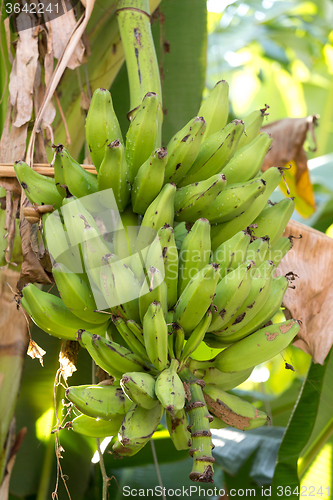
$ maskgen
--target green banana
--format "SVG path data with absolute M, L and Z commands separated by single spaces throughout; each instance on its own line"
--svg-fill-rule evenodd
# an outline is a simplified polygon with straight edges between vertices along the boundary
M 72 272 L 79 273 L 83 273 L 83 266 L 81 260 L 79 248 L 78 246 L 72 246 L 68 237 L 68 233 L 62 223 L 59 212 L 55 210 L 55 212 L 42 215 L 43 229 L 43 238 L 44 244 L 50 256 L 52 264 L 57 263 L 61 264 L 68 268 Z
M 196 221 L 191 229 L 184 239 L 182 243 L 179 255 L 178 289 L 178 297 L 182 294 L 188 284 L 195 274 L 203 268 L 209 263 L 211 254 L 210 237 L 210 225 L 207 219 L 201 218 Z
M 118 120 L 114 111 L 111 95 L 109 91 L 102 88 L 98 88 L 94 92 L 87 115 L 85 127 L 86 139 L 87 144 L 91 158 L 98 173 L 101 164 L 103 160 L 106 147 L 107 144 L 117 139 L 123 143 L 121 131 Z
M 155 393 L 155 381 L 154 377 L 147 373 L 133 372 L 129 372 L 124 374 L 120 382 L 122 388 L 124 392 L 131 401 L 136 404 L 148 410 L 154 408 L 158 402 Z
M 219 331 L 215 331 L 214 334 L 222 337 L 222 342 L 226 339 L 231 339 L 235 338 L 234 335 L 258 314 L 264 305 L 269 296 L 272 286 L 273 276 L 276 269 L 274 265 L 271 261 L 264 261 L 258 268 L 253 271 L 253 276 L 249 293 L 239 309 L 237 311 L 237 315 L 232 317 Z
M 229 425 L 241 430 L 250 430 L 265 425 L 269 419 L 266 413 L 256 409 L 252 404 L 241 398 L 223 391 L 215 386 L 209 385 L 203 388 L 203 390 L 206 403 L 211 413 Z
M 59 147 L 61 152 L 63 146 L 59 143 L 55 148 L 54 157 L 52 161 L 53 161 L 54 173 L 54 181 L 57 189 L 62 198 L 63 196 L 64 198 L 64 192 L 66 192 L 65 186 L 65 184 L 66 186 L 64 173 L 62 163 L 59 155 L 58 154 L 58 149 Z
M 185 334 L 184 331 L 181 326 L 174 323 L 172 323 L 171 326 L 172 333 L 173 339 L 172 338 L 173 344 L 173 353 L 174 351 L 173 357 L 181 361 L 180 359 L 184 345 L 185 338 Z M 200 326 L 202 322 L 199 323 Z M 202 321 L 206 319 L 204 318 Z M 171 336 L 169 333 L 169 337 Z
M 201 361 L 190 359 L 189 367 L 193 374 L 204 381 L 206 385 L 213 385 L 219 388 L 224 391 L 228 391 L 236 387 L 249 378 L 254 368 L 250 368 L 245 370 L 227 373 L 222 372 L 213 366 L 213 361 Z
M 227 343 L 233 343 L 244 338 L 263 326 L 277 313 L 282 304 L 283 298 L 288 286 L 288 279 L 283 275 L 273 279 L 271 290 L 268 297 L 259 312 L 236 333 L 232 335 L 222 338 L 223 342 Z
M 83 258 L 85 269 L 88 275 L 91 287 L 94 283 L 96 288 L 100 289 L 100 277 L 102 269 L 102 259 L 104 255 L 108 255 L 110 252 L 110 248 L 98 230 L 91 226 L 83 219 L 84 227 L 81 238 L 83 242 L 82 249 Z
M 29 284 L 22 290 L 23 296 L 21 300 L 21 305 L 31 317 L 34 323 L 40 328 L 51 335 L 60 338 L 68 340 L 75 340 L 77 331 L 82 328 L 104 336 L 107 328 L 107 322 L 99 325 L 89 323 L 81 319 L 76 316 L 68 309 L 60 298 L 56 296 L 41 290 L 32 284 Z
M 208 310 L 204 317 L 192 332 L 187 340 L 185 345 L 179 358 L 180 363 L 185 363 L 190 355 L 194 352 L 203 340 L 205 335 L 208 330 L 212 320 L 212 314 L 210 310 Z
M 218 174 L 198 183 L 191 184 L 177 190 L 175 197 L 175 221 L 183 221 L 194 222 L 205 212 L 224 189 L 226 185 L 226 179 L 224 175 Z
M 174 445 L 177 450 L 184 450 L 188 449 L 191 445 L 191 435 L 187 428 L 188 426 L 188 419 L 184 408 L 175 413 L 176 414 L 171 416 L 169 412 L 165 412 L 165 417 L 167 428 L 171 438 Z
M 217 264 L 208 264 L 203 268 L 191 279 L 179 298 L 174 309 L 174 321 L 180 325 L 184 330 L 186 335 L 191 333 L 200 322 L 206 313 L 212 302 L 214 297 L 215 291 L 219 276 L 219 270 Z
M 108 420 L 118 416 L 125 415 L 131 405 L 131 403 L 125 395 L 122 389 L 111 385 L 82 385 L 80 386 L 76 386 L 68 387 L 65 392 L 66 398 L 70 400 L 75 406 L 82 413 L 90 417 Z
M 295 205 L 293 200 L 289 198 L 285 198 L 276 204 L 263 210 L 257 218 L 253 222 L 253 234 L 257 237 L 261 237 L 268 236 L 270 240 L 270 245 L 274 246 L 282 235 L 285 229 L 287 224 L 293 213 Z
M 245 231 L 240 231 L 217 247 L 213 253 L 211 258 L 211 262 L 216 262 L 219 266 L 221 279 L 225 277 L 227 273 L 238 267 L 246 260 L 246 255 L 251 239 L 249 232 Z
M 206 121 L 201 117 L 196 117 L 191 120 L 178 132 L 171 138 L 167 146 L 168 156 L 168 162 L 165 171 L 165 183 L 173 183 L 178 184 L 181 180 L 188 172 L 191 166 L 195 160 L 199 152 L 204 132 L 206 129 Z
M 250 244 L 247 251 L 246 256 L 246 260 L 252 260 L 255 264 L 257 267 L 265 260 L 267 260 L 266 254 L 267 254 L 269 247 L 269 238 L 267 237 L 263 237 L 261 238 L 257 238 L 253 241 Z
M 183 240 L 187 234 L 192 224 L 187 223 L 183 222 L 178 222 L 180 223 L 175 222 L 174 225 L 175 241 L 177 249 L 180 250 L 181 246 Z
M 148 92 L 144 97 L 134 117 L 130 123 L 126 136 L 125 156 L 128 166 L 128 179 L 131 185 L 132 185 L 140 167 L 150 156 L 152 151 L 161 146 L 157 143 L 159 139 L 158 128 L 159 130 L 159 97 L 154 92 Z
M 139 296 L 139 310 L 141 322 L 142 322 L 150 304 L 154 302 L 160 303 L 165 318 L 168 311 L 167 302 L 167 286 L 160 271 L 154 267 L 150 267 L 147 272 L 146 279 L 143 284 Z
M 172 359 L 169 367 L 164 369 L 158 376 L 155 385 L 155 393 L 165 410 L 172 415 L 176 412 L 184 408 L 185 400 L 185 390 L 182 382 L 177 372 L 180 363 L 175 359 Z
M 96 175 L 85 170 L 79 163 L 75 161 L 63 146 L 62 150 L 58 144 L 57 154 L 60 158 L 63 168 L 63 173 L 66 184 L 71 194 L 79 198 L 98 192 L 98 181 Z
M 139 297 L 141 285 L 138 279 L 131 269 L 127 266 L 113 254 L 108 254 L 102 257 L 102 267 L 100 273 L 100 289 L 108 306 L 115 315 L 120 315 L 127 319 L 133 319 L 137 322 L 140 322 L 139 307 Z
M 125 416 L 119 429 L 117 440 L 113 446 L 113 453 L 115 457 L 128 456 L 133 456 L 143 448 L 150 440 L 157 428 L 163 415 L 164 410 L 162 405 L 158 402 L 153 408 L 148 410 L 133 403 Z
M 162 188 L 164 183 L 165 170 L 168 159 L 167 150 L 164 148 L 160 148 L 155 150 L 145 162 L 140 166 L 133 183 L 131 195 L 131 199 L 134 212 L 140 214 L 144 214 L 148 207 L 156 197 Z
M 226 222 L 212 226 L 211 230 L 212 246 L 213 251 L 222 243 L 236 234 L 236 233 L 250 225 L 266 206 L 268 199 L 279 183 L 282 178 L 282 170 L 277 167 L 271 167 L 262 174 L 261 179 L 265 181 L 266 185 L 266 188 L 263 194 L 255 199 L 250 207 L 242 214 L 236 218 Z
M 130 185 L 127 180 L 127 165 L 125 157 L 125 150 L 123 144 L 117 139 L 106 145 L 105 150 L 104 157 L 100 165 L 97 181 L 98 185 L 98 190 L 101 191 L 109 189 L 112 189 L 117 205 L 119 211 L 122 212 L 126 207 L 130 198 Z
M 118 331 L 121 336 L 130 350 L 131 350 L 136 354 L 143 357 L 141 358 L 149 362 L 145 348 L 141 341 L 137 338 L 124 320 L 120 317 L 112 317 L 112 320 Z
M 150 370 L 147 364 L 143 361 L 141 357 L 115 342 L 109 341 L 99 335 L 94 335 L 87 331 L 79 331 L 77 338 L 87 350 L 98 366 L 99 366 L 108 373 L 116 378 L 122 378 L 123 373 L 135 371 L 142 372 L 149 372 Z
M 203 139 L 207 138 L 225 127 L 229 113 L 229 101 L 228 103 L 229 86 L 227 82 L 222 80 L 217 82 L 210 94 L 202 104 L 198 113 L 198 116 L 203 116 L 207 124 L 206 130 L 203 136 Z
M 270 107 L 267 105 L 262 109 L 253 111 L 243 119 L 245 127 L 245 131 L 238 143 L 237 149 L 240 149 L 251 142 L 259 133 L 263 123 L 264 117 L 268 115 L 267 110 Z
M 189 184 L 205 180 L 215 174 L 219 174 L 222 168 L 233 154 L 236 149 L 238 141 L 244 129 L 244 123 L 240 120 L 235 120 L 229 123 L 224 129 L 220 130 L 203 141 L 198 154 L 187 173 L 183 176 L 178 184 L 179 187 L 183 187 Z
M 59 192 L 53 179 L 49 177 L 39 174 L 23 161 L 19 161 L 14 163 L 14 170 L 17 178 L 27 198 L 32 204 L 43 205 L 54 205 L 55 210 L 61 206 L 62 200 L 66 194 L 66 190 L 60 188 L 61 194 Z
M 168 363 L 168 330 L 161 304 L 157 302 L 153 302 L 149 306 L 143 318 L 143 328 L 144 342 L 147 354 L 151 362 L 159 371 L 164 370 Z
M 229 185 L 234 183 L 245 182 L 255 177 L 258 173 L 264 160 L 265 156 L 270 148 L 273 140 L 267 133 L 260 133 L 248 144 L 237 150 L 228 163 L 223 168 L 221 172 L 226 176 Z
M 150 228 L 157 231 L 166 224 L 172 226 L 174 219 L 174 199 L 176 190 L 176 186 L 173 184 L 166 184 L 156 198 L 148 207 L 143 218 L 138 238 L 143 249 L 155 239 L 148 240 L 144 237 L 148 234 L 143 228 Z
M 210 206 L 202 211 L 202 216 L 208 219 L 212 223 L 221 223 L 230 221 L 243 214 L 252 206 L 254 201 L 261 195 L 264 193 L 266 188 L 265 183 L 261 178 L 242 183 L 234 184 L 226 187 L 216 198 Z
M 99 324 L 109 321 L 105 314 L 96 312 L 97 307 L 91 289 L 79 275 L 69 271 L 63 264 L 57 263 L 52 267 L 52 273 L 60 295 L 66 307 L 79 318 L 90 323 Z
M 143 330 L 143 328 L 137 323 L 133 320 L 131 319 L 126 322 L 126 323 L 128 327 L 139 341 L 140 341 L 142 345 L 144 345 Z
M 177 296 L 178 282 L 178 253 L 175 240 L 174 228 L 166 224 L 158 230 L 159 242 L 161 251 L 160 255 L 163 257 L 164 271 L 164 278 L 167 288 L 167 303 L 168 309 L 173 307 L 177 301 L 178 295 Z
M 82 414 L 75 418 L 67 427 L 71 429 L 75 432 L 89 437 L 98 438 L 103 438 L 111 436 L 117 435 L 122 422 L 123 418 L 122 416 L 113 418 L 112 420 L 95 419 Z
M 277 267 L 283 258 L 292 247 L 293 245 L 292 238 L 291 236 L 289 237 L 283 237 L 279 238 L 275 245 L 271 247 L 268 251 L 266 255 L 266 259 L 268 259 L 272 261 L 276 267 Z
M 228 274 L 218 283 L 213 301 L 213 309 L 212 320 L 209 328 L 209 332 L 213 332 L 221 329 L 232 320 L 250 293 L 252 283 L 254 263 L 247 260 L 237 268 Z
M 256 331 L 247 337 L 237 342 L 221 352 L 214 360 L 214 366 L 224 372 L 231 372 L 251 368 L 272 358 L 278 354 L 287 347 L 299 331 L 300 327 L 297 320 L 292 319 L 278 324 L 273 324 Z

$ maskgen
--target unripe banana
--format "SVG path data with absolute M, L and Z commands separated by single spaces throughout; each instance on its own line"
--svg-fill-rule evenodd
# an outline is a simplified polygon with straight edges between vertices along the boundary
M 122 316 L 127 319 L 133 319 L 137 322 L 140 322 L 139 307 L 139 297 L 141 285 L 136 276 L 128 266 L 127 266 L 113 254 L 106 254 L 102 259 L 102 268 L 100 272 L 100 289 L 108 306 L 114 314 Z
M 133 320 L 131 319 L 126 322 L 126 323 L 128 327 L 139 341 L 140 341 L 142 345 L 144 345 L 143 330 L 143 328 L 137 323 Z
M 264 160 L 265 156 L 270 148 L 273 139 L 267 133 L 261 133 L 253 139 L 250 143 L 237 150 L 228 163 L 223 167 L 222 172 L 226 177 L 229 185 L 234 183 L 245 182 L 255 177 L 258 173 Z
M 160 243 L 161 255 L 163 259 L 164 269 L 164 280 L 167 286 L 167 303 L 168 309 L 172 308 L 177 301 L 178 296 L 177 292 L 178 286 L 178 253 L 175 240 L 175 236 L 173 228 L 167 224 L 166 224 L 158 230 L 159 242 Z
M 139 310 L 141 322 L 142 322 L 150 304 L 154 302 L 157 302 L 161 304 L 162 310 L 165 317 L 168 311 L 167 300 L 167 286 L 160 271 L 156 267 L 152 267 L 148 269 L 147 274 L 139 294 Z
M 245 230 L 246 227 L 250 225 L 266 206 L 268 199 L 279 183 L 282 178 L 282 170 L 276 167 L 271 167 L 262 174 L 261 179 L 266 182 L 266 188 L 263 194 L 257 197 L 249 208 L 242 214 L 236 218 L 224 223 L 213 225 L 211 230 L 212 246 L 213 251 L 222 243 L 230 238 L 241 230 Z
M 196 377 L 200 378 L 204 381 L 206 385 L 211 385 L 216 386 L 220 389 L 224 391 L 228 391 L 236 387 L 242 383 L 249 378 L 254 368 L 250 368 L 245 370 L 227 373 L 222 372 L 213 366 L 213 361 L 198 361 L 191 358 L 189 365 L 190 369 Z
M 176 186 L 173 184 L 166 184 L 156 198 L 148 207 L 143 218 L 138 237 L 137 248 L 142 249 L 151 243 L 155 237 L 156 233 L 153 231 L 157 231 L 166 224 L 172 226 L 174 219 L 174 199 L 176 190 Z M 149 229 L 147 232 L 147 228 L 151 228 L 151 235 Z
M 54 181 L 57 189 L 59 193 L 62 197 L 67 196 L 63 194 L 67 192 L 66 191 L 64 187 L 66 185 L 65 180 L 64 172 L 62 164 L 60 157 L 57 153 L 59 147 L 61 152 L 63 147 L 60 143 L 55 148 L 55 154 L 53 162 L 54 172 Z
M 173 183 L 178 184 L 181 179 L 186 175 L 198 155 L 204 132 L 206 128 L 206 121 L 201 117 L 196 117 L 191 120 L 179 131 L 172 137 L 167 146 L 168 155 L 169 157 L 165 172 L 165 183 Z
M 213 309 L 212 320 L 209 329 L 210 332 L 220 330 L 233 318 L 249 295 L 251 288 L 254 263 L 251 261 L 246 261 L 236 269 L 229 273 L 218 283 L 213 301 Z
M 98 172 L 104 157 L 105 148 L 107 144 L 117 139 L 119 139 L 122 143 L 122 135 L 118 120 L 114 111 L 110 91 L 100 88 L 95 90 L 91 101 L 85 124 L 86 138 L 90 156 L 97 171 Z
M 218 174 L 206 180 L 186 186 L 177 190 L 175 197 L 175 221 L 182 221 L 195 222 L 201 215 L 204 211 L 209 209 L 209 207 L 224 189 L 226 185 L 226 179 L 224 175 Z
M 125 415 L 131 405 L 131 403 L 125 395 L 122 389 L 111 385 L 83 385 L 79 386 L 74 386 L 66 388 L 65 396 L 85 415 L 95 418 L 101 418 L 107 420 L 109 420 L 117 416 Z
M 153 302 L 149 306 L 143 320 L 143 326 L 144 342 L 147 354 L 151 362 L 159 371 L 164 370 L 168 363 L 168 331 L 163 311 L 161 304 L 157 302 Z
M 190 335 L 184 347 L 179 359 L 180 363 L 185 363 L 190 355 L 197 349 L 203 340 L 207 331 L 208 331 L 211 323 L 212 318 L 212 314 L 210 310 L 208 310 L 204 317 Z
M 134 212 L 140 214 L 144 214 L 148 207 L 159 193 L 163 186 L 164 180 L 165 168 L 168 160 L 167 151 L 165 148 L 158 148 L 150 156 L 140 167 L 134 180 L 131 195 L 132 204 Z
M 152 151 L 159 147 L 157 143 L 159 136 L 158 132 L 159 126 L 159 121 L 158 117 L 159 109 L 159 97 L 154 92 L 148 92 L 144 97 L 137 112 L 131 122 L 126 135 L 126 142 L 125 155 L 128 166 L 128 180 L 132 185 L 141 165 L 150 157 Z
M 241 215 L 252 206 L 254 201 L 261 195 L 264 193 L 266 188 L 265 182 L 260 178 L 245 182 L 228 186 L 220 193 L 209 207 L 202 211 L 202 216 L 208 219 L 212 223 L 221 223 L 233 220 Z
M 130 198 L 130 185 L 127 179 L 127 163 L 125 157 L 125 152 L 123 144 L 117 139 L 106 145 L 104 156 L 99 168 L 98 177 L 98 190 L 101 191 L 108 189 L 112 189 L 117 205 L 119 211 L 122 212 L 126 207 Z
M 43 205 L 54 205 L 55 210 L 61 206 L 62 200 L 66 194 L 65 189 L 59 190 L 63 193 L 60 194 L 53 179 L 39 174 L 26 163 L 22 161 L 19 161 L 14 164 L 14 169 L 16 176 L 28 199 L 32 204 Z
M 146 373 L 133 372 L 129 372 L 124 374 L 120 382 L 122 388 L 124 392 L 131 401 L 136 404 L 148 410 L 154 408 L 158 402 L 155 393 L 155 379 L 150 374 Z
M 99 308 L 103 309 L 97 301 L 95 293 L 96 288 L 100 290 L 100 279 L 102 268 L 102 259 L 104 255 L 108 255 L 110 251 L 110 248 L 98 230 L 86 223 L 82 233 L 82 241 L 83 239 L 82 250 L 83 258 L 85 269 L 89 278 L 91 287 L 94 292 L 95 299 Z M 104 299 L 105 307 L 107 304 Z M 96 286 L 93 288 L 93 284 Z
M 178 250 L 180 250 L 182 242 L 185 237 L 189 231 L 190 226 L 193 224 L 189 224 L 184 222 L 178 222 L 180 223 L 175 222 L 174 224 L 175 240 L 176 246 Z
M 288 279 L 284 276 L 279 276 L 273 280 L 271 289 L 268 297 L 263 306 L 251 321 L 247 322 L 240 330 L 232 335 L 225 337 L 222 339 L 226 344 L 233 343 L 244 338 L 270 321 L 280 308 L 286 291 L 288 286 Z
M 183 384 L 176 370 L 178 369 L 179 363 L 176 359 L 172 359 L 171 362 L 170 367 L 164 369 L 157 377 L 155 385 L 155 394 L 167 412 L 173 415 L 178 411 L 184 408 L 185 400 L 185 392 Z
M 173 357 L 174 357 L 179 360 L 183 350 L 185 339 L 185 335 L 184 331 L 181 326 L 174 323 L 172 323 L 171 327 L 173 338 L 173 353 L 174 351 Z M 201 325 L 201 322 L 198 324 Z M 170 333 L 169 336 L 170 338 Z
M 240 231 L 232 237 L 217 247 L 213 253 L 210 261 L 219 264 L 220 272 L 221 279 L 225 277 L 227 273 L 231 272 L 233 269 L 237 269 L 246 260 L 246 255 L 249 244 L 251 240 L 250 234 L 246 231 Z
M 219 270 L 217 264 L 208 264 L 195 275 L 190 281 L 180 296 L 176 304 L 174 311 L 174 321 L 184 328 L 185 334 L 190 334 L 200 322 L 210 306 L 214 297 L 215 291 L 219 276 Z
M 270 106 L 265 105 L 265 108 L 258 110 L 252 112 L 243 119 L 245 127 L 245 132 L 240 139 L 237 146 L 237 149 L 240 149 L 251 142 L 259 133 L 263 123 L 264 117 L 268 115 L 267 110 Z
M 266 254 L 267 254 L 269 247 L 269 237 L 264 237 L 258 238 L 251 242 L 248 248 L 246 255 L 246 260 L 252 260 L 257 267 L 265 260 L 267 260 Z
M 287 224 L 293 213 L 295 205 L 292 199 L 287 198 L 282 200 L 276 204 L 263 210 L 257 218 L 253 222 L 254 227 L 253 232 L 256 237 L 263 237 L 268 236 L 270 240 L 270 245 L 274 246 L 282 235 L 285 229 Z
M 239 139 L 244 129 L 244 123 L 240 120 L 235 120 L 229 123 L 225 128 L 217 132 L 202 142 L 199 152 L 196 159 L 187 173 L 178 183 L 179 187 L 183 187 L 189 184 L 205 180 L 215 174 L 220 173 L 222 168 L 233 154 L 235 150 Z
M 31 317 L 34 323 L 40 328 L 51 335 L 60 338 L 68 340 L 75 340 L 77 331 L 82 328 L 104 336 L 107 328 L 107 317 L 105 323 L 98 325 L 90 323 L 81 319 L 76 316 L 68 309 L 60 298 L 56 296 L 41 290 L 32 284 L 28 284 L 23 290 L 23 296 L 21 300 L 21 304 Z
M 209 263 L 211 254 L 210 237 L 210 225 L 207 219 L 202 218 L 197 220 L 189 232 L 185 237 L 182 243 L 179 255 L 178 293 L 179 297 L 195 274 Z
M 79 198 L 98 192 L 98 184 L 96 175 L 85 170 L 79 163 L 75 161 L 63 146 L 62 150 L 58 144 L 57 154 L 60 158 L 63 167 L 63 171 L 65 182 L 71 194 Z
M 187 428 L 188 426 L 188 419 L 186 413 L 184 409 L 182 409 L 173 416 L 166 412 L 165 414 L 165 418 L 168 430 L 171 438 L 174 445 L 177 450 L 184 450 L 188 449 L 191 445 L 191 435 Z
M 52 273 L 60 295 L 66 307 L 79 318 L 90 323 L 99 324 L 107 322 L 108 319 L 106 315 L 102 313 L 95 312 L 97 308 L 93 294 L 90 288 L 86 283 L 79 275 L 69 271 L 63 264 L 56 263 L 53 267 Z
M 123 373 L 135 371 L 146 372 L 151 371 L 147 364 L 143 361 L 141 357 L 130 351 L 125 347 L 120 345 L 115 342 L 109 341 L 98 335 L 93 335 L 87 331 L 79 331 L 77 338 L 87 350 L 98 366 L 99 366 L 108 373 L 116 378 L 121 378 Z
M 252 404 L 241 398 L 223 391 L 215 386 L 207 385 L 203 390 L 206 403 L 211 413 L 231 426 L 241 430 L 250 430 L 265 425 L 269 419 L 266 413 L 256 409 Z
M 121 424 L 124 417 L 121 416 L 110 419 L 112 420 L 95 419 L 82 414 L 77 417 L 72 421 L 68 427 L 75 432 L 89 437 L 98 438 L 103 438 L 111 436 L 117 435 Z
M 229 113 L 229 101 L 228 103 L 229 86 L 227 82 L 223 80 L 217 82 L 210 94 L 202 104 L 198 113 L 198 116 L 203 116 L 207 124 L 206 130 L 203 136 L 204 139 L 209 137 L 220 130 L 226 125 Z
M 231 372 L 251 368 L 270 359 L 278 354 L 287 347 L 299 331 L 300 327 L 298 322 L 293 319 L 280 323 L 271 325 L 256 331 L 247 337 L 237 342 L 221 352 L 214 360 L 214 366 L 224 372 Z
M 149 361 L 144 345 L 140 341 L 134 334 L 125 321 L 120 317 L 112 317 L 112 320 L 119 333 L 126 344 L 126 346 L 136 354 L 140 356 L 149 363 Z
M 117 440 L 113 447 L 113 452 L 115 456 L 133 456 L 147 444 L 156 430 L 161 420 L 164 411 L 163 407 L 159 402 L 153 408 L 148 410 L 137 405 L 133 404 L 125 416 L 120 427 Z
M 275 245 L 270 248 L 266 255 L 266 259 L 273 261 L 274 265 L 277 267 L 283 258 L 286 254 L 292 247 L 293 246 L 292 237 L 282 237 L 278 239 L 278 240 L 275 244 Z
M 249 293 L 239 309 L 237 311 L 237 315 L 234 315 L 229 322 L 224 325 L 221 330 L 213 332 L 217 335 L 222 337 L 222 342 L 226 339 L 231 340 L 237 338 L 234 334 L 246 325 L 258 314 L 264 305 L 268 298 L 272 287 L 273 277 L 276 268 L 271 261 L 264 261 L 258 268 L 253 271 L 253 276 Z

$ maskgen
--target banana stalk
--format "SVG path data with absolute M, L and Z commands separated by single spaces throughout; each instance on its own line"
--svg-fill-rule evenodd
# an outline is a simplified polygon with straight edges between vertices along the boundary
M 195 482 L 204 482 L 209 483 L 213 482 L 213 464 L 215 460 L 211 453 L 214 446 L 211 439 L 210 423 L 213 417 L 209 414 L 203 394 L 202 389 L 205 383 L 195 377 L 188 368 L 184 367 L 180 372 L 179 375 L 186 388 L 186 393 L 190 392 L 190 400 L 185 407 L 190 423 L 188 427 L 191 434 L 192 445 L 188 453 L 193 457 L 193 463 L 192 470 L 188 478 Z

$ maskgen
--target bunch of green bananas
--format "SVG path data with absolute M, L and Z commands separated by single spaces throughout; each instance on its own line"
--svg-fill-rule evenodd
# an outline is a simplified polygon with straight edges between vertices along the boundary
M 275 205 L 269 204 L 269 197 L 281 181 L 282 171 L 276 167 L 261 173 L 261 165 L 272 141 L 267 134 L 259 132 L 267 108 L 253 112 L 242 121 L 237 119 L 228 124 L 228 84 L 220 80 L 200 109 L 198 115 L 177 132 L 164 149 L 161 144 L 161 113 L 159 99 L 155 93 L 147 93 L 131 121 L 124 141 L 114 112 L 110 93 L 102 88 L 95 91 L 86 121 L 86 140 L 98 176 L 86 172 L 60 144 L 56 149 L 55 180 L 40 176 L 21 161 L 15 164 L 16 175 L 31 203 L 54 205 L 56 212 L 43 216 L 43 239 L 54 263 L 53 275 L 61 298 L 44 292 L 31 283 L 23 289 L 22 305 L 39 327 L 59 338 L 78 340 L 100 367 L 112 376 L 112 383 L 67 388 L 66 396 L 81 413 L 71 424 L 73 431 L 96 437 L 117 436 L 112 448 L 115 456 L 133 456 L 151 439 L 164 413 L 171 438 L 177 450 L 187 449 L 194 460 L 190 477 L 193 481 L 212 482 L 213 471 L 211 429 L 230 425 L 245 430 L 264 425 L 269 417 L 248 402 L 227 392 L 248 378 L 254 366 L 271 358 L 286 348 L 299 331 L 299 323 L 293 319 L 276 324 L 271 321 L 281 305 L 288 283 L 286 276 L 274 277 L 277 266 L 292 244 L 291 239 L 281 237 L 294 208 L 293 200 L 287 198 Z M 214 359 L 198 361 L 190 357 L 202 342 L 221 351 Z

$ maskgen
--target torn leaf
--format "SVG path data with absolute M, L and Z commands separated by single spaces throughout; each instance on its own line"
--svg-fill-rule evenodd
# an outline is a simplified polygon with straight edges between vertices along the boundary
M 80 348 L 80 344 L 76 341 L 72 341 L 68 340 L 62 348 L 59 354 L 60 370 L 61 368 L 62 375 L 65 380 L 72 376 L 72 375 L 77 369 L 76 367 L 77 355 Z

